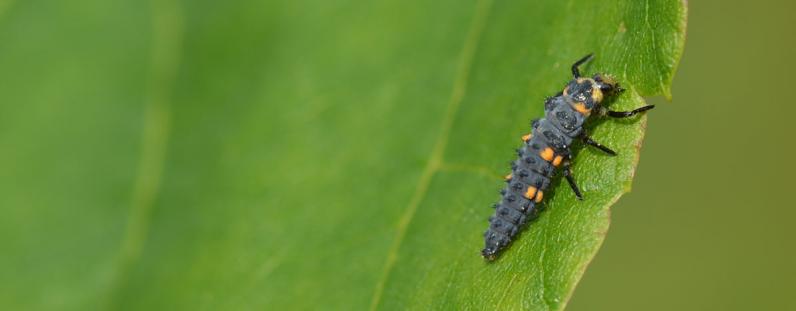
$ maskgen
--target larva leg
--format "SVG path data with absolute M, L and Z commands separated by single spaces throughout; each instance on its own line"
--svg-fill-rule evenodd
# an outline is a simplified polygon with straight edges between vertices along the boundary
M 593 140 L 589 137 L 585 135 L 582 135 L 581 138 L 584 143 L 591 146 L 595 147 L 608 154 L 612 156 L 616 156 L 617 154 L 616 152 L 605 146 Z
M 578 199 L 579 200 L 583 200 L 583 197 L 581 192 L 575 181 L 570 168 L 570 163 L 571 162 L 567 161 L 564 163 L 563 172 L 565 177 L 571 188 L 575 194 Z
M 656 106 L 652 105 L 648 105 L 633 110 L 631 111 L 607 111 L 607 115 L 614 118 L 625 118 L 633 116 L 637 114 L 654 108 Z
M 593 56 L 593 54 L 588 54 L 573 64 L 571 68 L 573 76 L 576 79 L 580 77 L 579 66 L 589 61 Z

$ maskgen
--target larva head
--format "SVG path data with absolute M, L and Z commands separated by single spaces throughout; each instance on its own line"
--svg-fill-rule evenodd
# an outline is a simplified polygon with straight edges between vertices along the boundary
M 588 115 L 594 107 L 601 104 L 606 97 L 610 96 L 622 91 L 622 90 L 612 78 L 606 75 L 598 74 L 591 78 L 577 78 L 570 81 L 563 91 L 563 95 L 567 96 L 572 100 L 572 104 L 576 110 L 584 114 Z
M 620 93 L 624 91 L 615 80 L 611 76 L 607 75 L 600 74 L 596 74 L 593 78 L 595 82 L 595 86 L 606 96 L 611 96 Z

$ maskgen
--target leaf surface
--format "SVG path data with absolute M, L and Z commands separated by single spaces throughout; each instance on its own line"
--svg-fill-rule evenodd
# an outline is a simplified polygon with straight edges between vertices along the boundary
M 546 196 L 546 210 L 497 262 L 486 264 L 478 254 L 486 221 L 520 137 L 529 130 L 529 120 L 542 115 L 544 97 L 558 93 L 569 78 L 569 64 L 591 51 L 597 56 L 583 71 L 613 74 L 627 90 L 611 107 L 624 111 L 644 104 L 641 96 L 669 95 L 670 83 L 683 47 L 686 7 L 679 1 L 499 1 L 495 0 L 395 1 L 328 1 L 120 2 L 89 0 L 73 5 L 36 1 L 4 2 L 0 19 L 0 97 L 0 203 L 6 216 L 1 218 L 0 305 L 4 309 L 429 309 L 562 309 L 608 229 L 609 207 L 630 187 L 647 118 L 597 123 L 590 129 L 595 139 L 621 153 L 613 158 L 587 148 L 578 153 L 573 171 L 587 199 L 577 202 L 566 185 L 555 184 Z

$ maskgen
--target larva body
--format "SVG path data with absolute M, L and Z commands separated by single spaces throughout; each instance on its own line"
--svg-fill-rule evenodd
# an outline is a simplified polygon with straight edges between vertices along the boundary
M 604 111 L 601 105 L 604 98 L 623 91 L 612 79 L 599 73 L 592 78 L 580 77 L 578 66 L 590 59 L 590 54 L 574 64 L 572 68 L 574 78 L 570 81 L 562 92 L 546 100 L 544 117 L 531 122 L 531 133 L 523 137 L 524 145 L 517 150 L 518 157 L 511 165 L 511 174 L 506 177 L 506 186 L 501 192 L 502 199 L 495 205 L 495 213 L 489 220 L 490 226 L 484 234 L 485 246 L 481 253 L 485 258 L 492 260 L 507 247 L 525 224 L 538 216 L 544 197 L 544 193 L 550 185 L 552 179 L 558 171 L 563 171 L 566 178 L 578 198 L 583 198 L 570 172 L 570 162 L 572 154 L 571 144 L 576 140 L 581 140 L 585 143 L 596 147 L 611 155 L 616 155 L 613 151 L 595 142 L 586 136 L 583 127 L 592 115 L 608 115 L 614 117 L 628 117 L 653 108 L 649 106 L 626 112 Z

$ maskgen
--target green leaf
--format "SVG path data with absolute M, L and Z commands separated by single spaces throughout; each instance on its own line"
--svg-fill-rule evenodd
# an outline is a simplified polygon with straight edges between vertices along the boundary
M 543 97 L 559 92 L 570 76 L 569 64 L 591 51 L 597 56 L 583 71 L 611 73 L 628 91 L 611 105 L 619 111 L 643 105 L 642 96 L 669 95 L 669 86 L 683 47 L 686 10 L 681 1 L 492 1 L 488 0 L 400 1 L 332 1 L 318 0 L 182 2 L 171 0 L 117 2 L 90 0 L 67 4 L 38 1 L 0 1 L 0 151 L 0 253 L 0 309 L 430 309 L 561 309 L 604 238 L 611 204 L 630 187 L 646 119 L 601 122 L 592 128 L 594 138 L 621 153 L 613 158 L 587 148 L 578 153 L 573 171 L 587 199 L 577 202 L 565 185 L 556 184 L 545 196 L 547 209 L 495 263 L 486 263 L 478 254 L 498 188 L 530 119 L 542 116 Z

